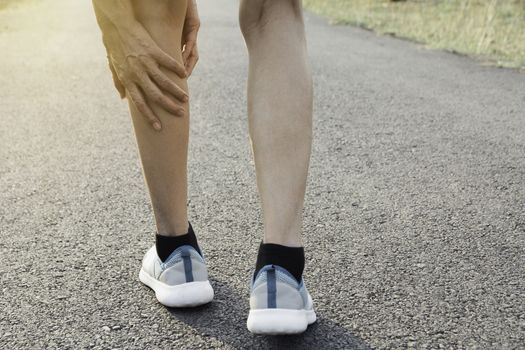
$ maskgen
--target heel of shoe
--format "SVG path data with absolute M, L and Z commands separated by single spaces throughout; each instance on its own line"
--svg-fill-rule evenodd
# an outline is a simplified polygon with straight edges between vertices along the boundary
M 193 307 L 205 304 L 211 302 L 214 296 L 214 291 L 209 281 L 202 281 L 190 282 L 172 286 L 161 282 L 148 275 L 145 271 L 141 269 L 139 276 L 140 281 L 152 289 L 155 293 L 157 300 L 162 304 L 168 307 Z
M 307 329 L 308 325 L 316 321 L 316 316 L 314 310 L 303 310 L 281 309 L 258 309 L 256 310 L 250 310 L 247 322 L 247 326 L 249 331 L 256 334 L 276 335 L 283 334 L 296 334 L 304 332 Z

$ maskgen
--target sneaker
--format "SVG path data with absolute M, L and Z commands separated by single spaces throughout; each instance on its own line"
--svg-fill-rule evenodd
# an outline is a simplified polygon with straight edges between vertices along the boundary
M 139 275 L 140 281 L 152 289 L 155 293 L 157 300 L 162 304 L 169 307 L 192 307 L 208 303 L 213 299 L 214 293 L 208 278 L 207 270 L 204 258 L 191 246 L 185 245 L 176 249 L 168 258 L 165 262 L 161 261 L 157 254 L 156 247 L 154 246 L 148 250 L 144 257 Z
M 267 265 L 262 268 L 252 281 L 250 301 L 250 310 L 247 322 L 247 326 L 249 331 L 256 334 L 295 334 L 304 332 L 308 326 L 316 321 L 316 316 L 313 306 L 312 299 L 305 286 L 303 280 L 299 283 L 287 270 L 279 266 L 271 265 Z

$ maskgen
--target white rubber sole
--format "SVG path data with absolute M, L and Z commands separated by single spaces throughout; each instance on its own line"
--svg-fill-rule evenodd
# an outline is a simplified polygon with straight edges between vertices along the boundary
M 157 300 L 162 304 L 168 307 L 193 307 L 205 304 L 211 302 L 214 296 L 214 291 L 209 281 L 202 281 L 190 282 L 178 285 L 171 286 L 157 280 L 141 269 L 139 275 L 140 281 L 152 289 L 155 293 Z
M 250 310 L 247 322 L 247 326 L 249 331 L 255 334 L 275 335 L 296 334 L 304 332 L 308 326 L 316 321 L 316 315 L 314 309 L 308 310 L 274 309 L 260 309 L 258 310 Z

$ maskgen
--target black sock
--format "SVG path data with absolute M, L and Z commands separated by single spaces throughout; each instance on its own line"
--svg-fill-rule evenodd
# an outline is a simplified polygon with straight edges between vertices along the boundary
M 289 247 L 281 245 L 268 243 L 267 244 L 261 243 L 259 248 L 254 276 L 266 265 L 276 265 L 284 268 L 294 276 L 299 283 L 301 281 L 305 263 L 304 251 L 304 247 Z
M 196 237 L 190 222 L 189 225 L 188 233 L 180 236 L 167 236 L 159 234 L 156 234 L 156 246 L 157 254 L 163 263 L 171 254 L 174 250 L 181 246 L 186 245 L 190 245 L 202 255 L 202 254 L 198 245 Z

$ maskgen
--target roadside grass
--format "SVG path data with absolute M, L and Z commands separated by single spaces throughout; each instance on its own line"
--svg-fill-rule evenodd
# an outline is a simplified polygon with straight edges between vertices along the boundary
M 432 48 L 443 49 L 488 60 L 500 66 L 525 69 L 525 0 L 416 0 L 400 1 L 378 0 L 303 0 L 305 6 L 308 10 L 329 18 L 337 24 L 350 24 L 373 30 L 381 34 L 387 34 L 418 41 Z
M 5 8 L 9 5 L 15 3 L 15 1 L 11 0 L 0 0 L 0 10 L 1 10 Z
M 8 7 L 9 6 L 16 6 L 26 1 L 27 0 L 0 0 L 0 10 L 2 10 Z

